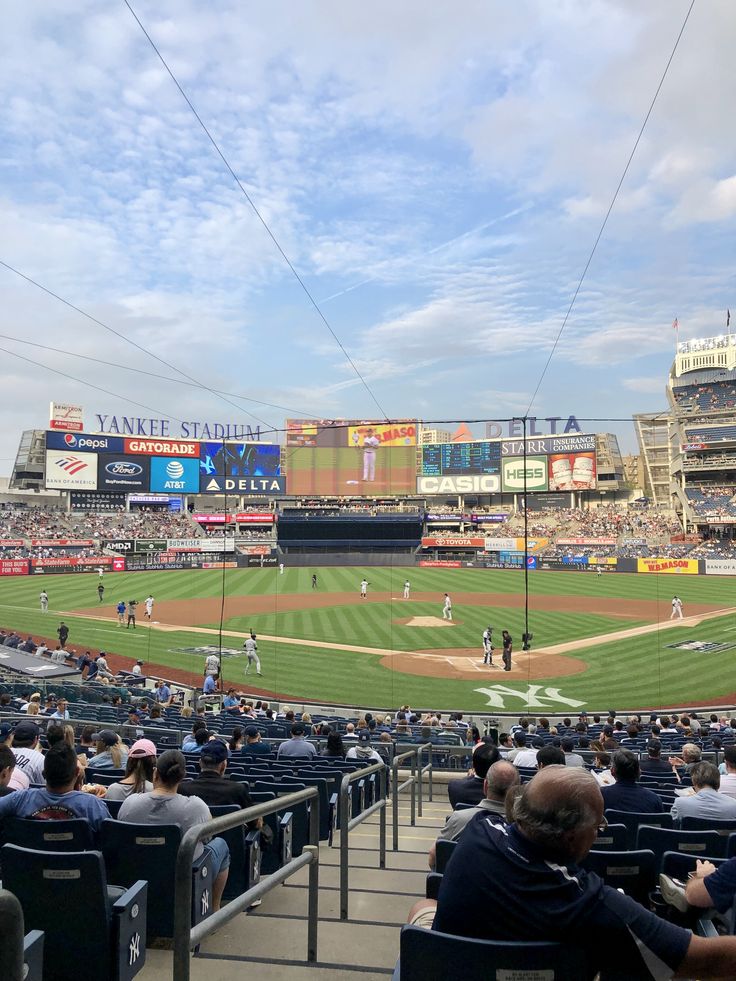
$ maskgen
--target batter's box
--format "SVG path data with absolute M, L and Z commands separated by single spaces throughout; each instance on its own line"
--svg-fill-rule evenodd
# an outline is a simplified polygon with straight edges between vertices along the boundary
M 716 653 L 732 649 L 736 646 L 736 642 L 715 642 L 692 640 L 687 640 L 677 643 L 666 645 L 667 648 L 687 651 L 699 653 Z
M 488 671 L 488 666 L 481 663 L 476 659 L 461 657 L 453 657 L 447 656 L 443 659 L 454 668 L 465 671 L 470 670 L 479 671 L 484 673 Z
M 169 653 L 186 654 L 199 657 L 213 655 L 227 657 L 243 656 L 242 649 L 221 648 L 211 645 L 206 646 L 190 647 L 169 649 Z

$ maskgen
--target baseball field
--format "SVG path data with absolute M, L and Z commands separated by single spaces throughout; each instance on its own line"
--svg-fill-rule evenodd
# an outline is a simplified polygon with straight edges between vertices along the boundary
M 435 709 L 571 711 L 736 703 L 736 604 L 733 581 L 725 577 L 534 572 L 529 575 L 529 627 L 534 636 L 530 653 L 520 650 L 524 619 L 523 573 L 503 570 L 372 568 L 308 568 L 220 570 L 120 573 L 105 576 L 104 603 L 98 603 L 96 574 L 4 579 L 0 584 L 0 624 L 23 633 L 53 639 L 61 618 L 70 628 L 68 645 L 77 652 L 88 648 L 118 655 L 130 664 L 139 657 L 157 674 L 195 683 L 201 680 L 204 655 L 220 645 L 219 626 L 222 615 L 223 680 L 228 685 L 291 699 L 389 707 L 404 703 Z M 242 645 L 250 630 L 257 633 L 263 676 L 244 676 Z M 134 597 L 139 602 L 137 630 L 118 626 L 115 606 Z M 514 637 L 513 671 L 502 671 L 500 653 L 502 628 Z M 486 624 L 493 626 L 494 665 L 482 665 L 481 634 Z M 683 599 L 685 620 L 670 622 L 672 596 L 675 592 Z M 453 624 L 441 619 L 444 592 L 453 598 Z M 146 621 L 143 601 L 150 592 L 156 600 L 151 625 Z M 40 613 L 38 595 L 43 587 L 49 592 L 49 613 Z M 359 583 L 365 577 L 369 582 L 367 600 L 359 597 Z M 402 599 L 405 578 L 411 582 L 410 600 Z

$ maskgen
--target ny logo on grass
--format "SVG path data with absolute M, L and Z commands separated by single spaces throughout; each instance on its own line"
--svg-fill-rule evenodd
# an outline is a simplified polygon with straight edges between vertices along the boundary
M 558 688 L 544 687 L 537 685 L 528 685 L 526 691 L 519 691 L 497 683 L 497 685 L 473 690 L 488 697 L 487 706 L 501 709 L 505 708 L 505 698 L 517 698 L 528 708 L 543 708 L 552 706 L 556 704 L 563 704 L 575 709 L 586 704 L 585 702 L 563 697 Z

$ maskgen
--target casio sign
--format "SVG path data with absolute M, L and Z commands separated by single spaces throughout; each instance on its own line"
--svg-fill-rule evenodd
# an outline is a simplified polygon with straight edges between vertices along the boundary
M 111 475 L 118 476 L 125 476 L 134 477 L 143 474 L 143 467 L 137 463 L 125 461 L 116 461 L 107 464 L 105 467 L 105 472 Z
M 448 493 L 452 494 L 475 493 L 497 493 L 500 489 L 500 483 L 498 475 L 483 475 L 439 476 L 422 476 L 417 479 L 417 491 L 421 494 L 433 494 Z

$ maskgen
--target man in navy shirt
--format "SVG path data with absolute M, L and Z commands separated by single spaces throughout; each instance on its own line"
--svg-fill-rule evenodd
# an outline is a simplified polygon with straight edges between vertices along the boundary
M 498 747 L 491 743 L 480 743 L 473 751 L 472 757 L 473 775 L 449 781 L 447 787 L 449 800 L 452 807 L 456 808 L 458 803 L 468 804 L 474 807 L 479 805 L 485 796 L 484 789 L 484 783 L 488 770 L 500 757 Z
M 637 783 L 640 775 L 639 761 L 635 754 L 625 748 L 614 752 L 611 771 L 616 783 L 602 788 L 602 792 L 605 809 L 610 809 L 637 813 L 662 813 L 663 804 L 657 794 Z
M 539 772 L 524 788 L 514 805 L 515 824 L 504 827 L 479 814 L 467 827 L 444 874 L 440 889 L 433 929 L 460 936 L 507 941 L 555 941 L 580 949 L 586 958 L 591 979 L 604 967 L 631 981 L 648 981 L 673 977 L 733 977 L 736 973 L 736 937 L 702 938 L 651 913 L 635 901 L 603 883 L 596 874 L 584 871 L 579 864 L 592 848 L 603 819 L 603 801 L 595 778 L 581 768 L 550 766 Z

